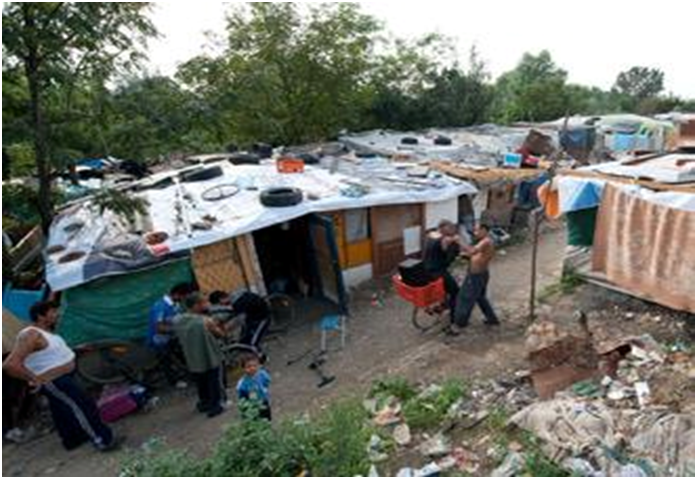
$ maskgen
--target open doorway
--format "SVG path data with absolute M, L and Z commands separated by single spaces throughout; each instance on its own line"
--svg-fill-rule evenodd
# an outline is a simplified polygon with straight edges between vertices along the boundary
M 280 293 L 289 295 L 300 300 L 323 299 L 334 304 L 337 311 L 347 311 L 346 295 L 341 272 L 334 228 L 331 220 L 320 215 L 310 215 L 256 231 L 253 235 L 258 258 L 266 288 L 269 294 Z

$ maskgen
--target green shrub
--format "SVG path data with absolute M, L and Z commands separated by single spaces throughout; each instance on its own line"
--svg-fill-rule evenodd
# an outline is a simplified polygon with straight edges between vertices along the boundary
M 203 460 L 196 460 L 180 452 L 154 452 L 138 455 L 130 459 L 123 468 L 122 475 L 135 476 L 203 475 L 208 476 L 296 476 L 303 472 L 316 476 L 354 476 L 366 473 L 370 465 L 367 455 L 366 446 L 372 433 L 366 413 L 361 404 L 354 400 L 333 404 L 312 421 L 286 421 L 275 426 L 264 420 L 248 420 L 236 421 L 224 434 L 217 444 L 211 456 Z
M 418 395 L 418 390 L 403 377 L 390 377 L 375 381 L 371 388 L 370 397 L 377 398 L 383 398 L 392 396 L 402 401 L 407 401 Z
M 449 408 L 465 394 L 465 388 L 461 381 L 454 379 L 450 379 L 443 384 L 442 387 L 432 394 L 416 396 L 403 404 L 403 411 L 406 422 L 412 428 L 421 429 L 425 429 L 437 426 L 446 418 Z
M 165 477 L 191 477 L 207 475 L 207 463 L 196 459 L 182 451 L 172 450 L 165 450 L 164 445 L 157 441 L 155 441 L 144 450 L 134 454 L 127 459 L 121 470 L 121 476 L 134 477 L 142 476 Z

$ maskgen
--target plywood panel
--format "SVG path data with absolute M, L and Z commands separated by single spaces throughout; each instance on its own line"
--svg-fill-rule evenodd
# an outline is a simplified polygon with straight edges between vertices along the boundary
M 373 243 L 372 254 L 374 267 L 373 272 L 376 277 L 391 273 L 404 258 L 404 229 L 416 226 L 421 226 L 424 213 L 424 208 L 422 204 L 413 204 L 411 205 L 383 206 L 372 208 L 370 213 L 372 242 Z
M 314 250 L 323 291 L 324 295 L 331 300 L 339 302 L 339 294 L 336 275 L 333 260 L 328 242 L 326 229 L 318 224 L 311 224 L 310 227 Z
M 233 291 L 247 287 L 248 285 L 242 265 L 242 261 L 235 238 L 194 249 L 192 256 L 192 265 L 196 279 L 202 292 L 206 294 L 216 290 Z
M 382 276 L 390 274 L 394 272 L 398 264 L 405 259 L 402 238 L 377 245 L 376 256 L 373 271 L 375 276 Z

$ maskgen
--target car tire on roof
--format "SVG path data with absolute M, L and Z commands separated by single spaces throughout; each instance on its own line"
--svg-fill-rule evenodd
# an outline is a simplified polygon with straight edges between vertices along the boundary
M 258 165 L 260 162 L 260 156 L 256 154 L 252 153 L 235 153 L 229 156 L 229 162 L 235 165 Z
M 416 145 L 419 143 L 417 138 L 413 137 L 403 137 L 401 140 L 401 144 L 410 145 Z
M 182 172 L 180 175 L 180 180 L 183 182 L 194 182 L 205 181 L 219 177 L 223 175 L 223 169 L 219 166 L 213 166 L 213 167 L 197 169 L 189 171 Z
M 265 190 L 260 193 L 260 200 L 263 205 L 269 207 L 284 207 L 297 205 L 303 200 L 303 194 L 301 190 L 297 188 L 285 187 L 278 187 L 276 188 L 272 188 Z
M 297 155 L 296 156 L 296 157 L 303 160 L 306 165 L 312 165 L 320 163 L 320 159 L 317 155 L 310 153 L 301 153 Z
M 252 152 L 257 155 L 262 159 L 267 159 L 272 157 L 273 153 L 273 148 L 271 145 L 264 143 L 254 143 L 252 146 Z
M 452 145 L 452 139 L 446 136 L 440 135 L 434 139 L 434 144 L 436 145 L 443 146 L 447 146 Z

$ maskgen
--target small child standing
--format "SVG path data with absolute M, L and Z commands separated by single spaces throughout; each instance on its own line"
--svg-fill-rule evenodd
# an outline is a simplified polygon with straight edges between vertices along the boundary
M 271 414 L 269 388 L 271 381 L 270 375 L 266 369 L 262 367 L 259 358 L 253 354 L 244 358 L 242 363 L 245 373 L 240 379 L 236 388 L 241 409 L 245 403 L 250 405 L 256 409 L 256 417 L 271 420 Z

